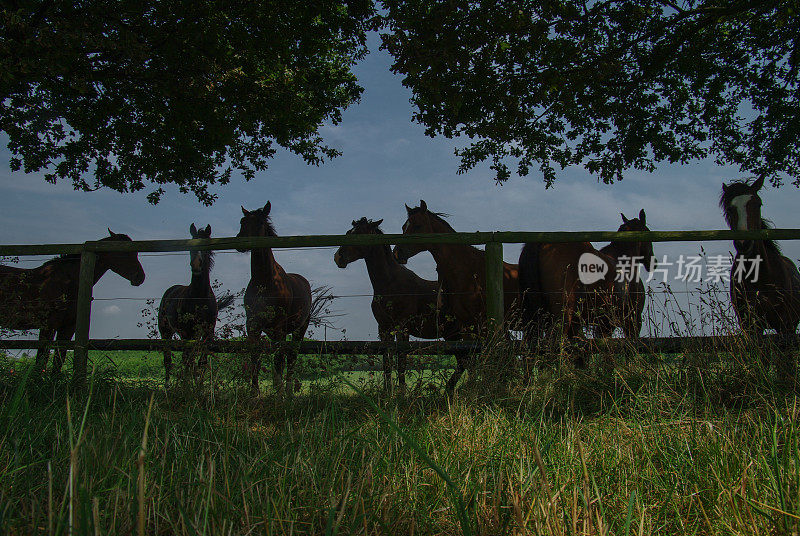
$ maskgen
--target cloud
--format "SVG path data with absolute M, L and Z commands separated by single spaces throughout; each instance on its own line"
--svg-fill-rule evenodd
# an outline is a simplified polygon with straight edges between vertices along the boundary
M 119 306 L 115 305 L 111 305 L 103 307 L 102 312 L 107 315 L 117 315 L 121 313 L 121 310 Z

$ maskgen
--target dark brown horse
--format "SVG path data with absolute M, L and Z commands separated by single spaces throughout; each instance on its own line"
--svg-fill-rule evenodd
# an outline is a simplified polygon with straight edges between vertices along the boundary
M 528 344 L 533 347 L 542 342 L 560 342 L 582 337 L 583 329 L 590 326 L 598 311 L 611 310 L 616 266 L 613 258 L 597 250 L 588 242 L 571 243 L 526 243 L 522 250 L 519 263 L 519 280 L 522 306 L 522 319 Z M 582 276 L 579 270 L 579 260 L 581 266 L 605 265 L 605 272 L 596 271 L 598 280 L 585 283 L 581 281 Z M 583 352 L 577 352 L 575 359 L 576 366 L 585 367 Z M 557 335 L 560 341 L 554 341 L 552 335 Z M 555 331 L 560 324 L 561 331 Z
M 80 265 L 80 254 L 69 254 L 52 259 L 37 268 L 25 269 L 0 265 L 0 327 L 13 330 L 24 330 L 39 329 L 39 341 L 52 342 L 54 335 L 58 341 L 70 341 L 75 331 Z M 136 252 L 99 252 L 96 257 L 93 281 L 94 285 L 109 269 L 126 279 L 134 286 L 140 286 L 146 278 Z M 49 358 L 49 348 L 39 348 L 36 357 L 37 369 L 43 371 Z M 61 369 L 66 351 L 58 348 L 54 353 L 53 372 L 58 373 Z M 101 241 L 132 241 L 127 235 L 114 233 L 109 229 L 110 235 Z
M 777 243 L 770 240 L 735 240 L 736 254 L 731 268 L 730 287 L 731 300 L 742 330 L 754 337 L 760 336 L 765 329 L 773 329 L 784 335 L 795 335 L 800 316 L 800 275 L 794 263 L 782 254 Z M 745 181 L 735 181 L 727 185 L 723 184 L 720 205 L 729 227 L 734 230 L 758 230 L 772 227 L 761 215 L 762 201 L 758 194 L 764 183 L 762 175 L 750 185 Z M 790 373 L 794 368 L 794 356 L 786 355 L 787 363 L 782 363 L 785 372 Z
M 369 246 L 341 246 L 334 255 L 334 261 L 339 268 L 345 268 L 349 264 L 360 259 L 364 259 L 373 289 L 372 311 L 377 323 L 381 341 L 408 341 L 410 336 L 426 339 L 436 339 L 443 337 L 447 340 L 458 338 L 458 328 L 441 313 L 438 298 L 439 282 L 423 279 L 397 261 L 393 255 L 389 245 Z M 373 221 L 362 218 L 352 222 L 352 228 L 346 234 L 381 234 L 380 225 L 383 220 Z M 405 355 L 401 352 L 397 358 L 398 380 L 401 390 L 405 389 Z M 384 387 L 388 390 L 391 384 L 391 355 L 388 351 L 384 356 Z
M 310 284 L 303 276 L 286 272 L 276 261 L 270 248 L 251 249 L 251 278 L 245 292 L 244 299 L 247 338 L 253 348 L 251 355 L 251 378 L 253 391 L 258 392 L 258 377 L 262 355 L 257 344 L 264 332 L 272 342 L 285 342 L 287 335 L 291 334 L 293 343 L 301 343 L 309 324 L 312 299 Z M 277 236 L 270 219 L 271 205 L 268 201 L 263 208 L 249 211 L 242 207 L 241 227 L 237 237 L 262 237 Z M 273 383 L 280 396 L 284 391 L 284 363 L 286 367 L 285 381 L 289 397 L 293 391 L 293 370 L 298 351 L 292 344 L 292 348 L 283 348 L 275 353 Z
M 486 275 L 485 252 L 470 245 L 460 244 L 441 244 L 413 245 L 403 244 L 395 246 L 394 254 L 398 261 L 404 264 L 412 257 L 422 251 L 429 251 L 434 258 L 441 287 L 443 309 L 454 316 L 459 326 L 463 338 L 475 338 L 486 327 Z M 429 211 L 424 200 L 420 200 L 420 207 L 411 208 L 406 205 L 407 220 L 403 226 L 403 234 L 440 233 L 455 233 L 454 229 L 443 219 L 442 215 Z M 504 299 L 506 318 L 510 318 L 519 293 L 517 265 L 504 263 Z M 466 363 L 460 358 L 455 372 L 448 382 L 448 389 L 452 390 L 465 369 Z
M 616 264 L 617 269 L 610 311 L 598 311 L 594 321 L 595 335 L 609 337 L 617 326 L 622 329 L 626 338 L 639 338 L 642 326 L 642 315 L 646 297 L 644 284 L 639 275 L 639 266 L 650 271 L 656 264 L 652 242 L 633 242 L 613 241 L 599 251 L 611 257 Z M 617 231 L 648 231 L 645 211 L 641 209 L 637 218 L 629 219 L 621 213 L 623 223 Z
M 213 266 L 214 254 L 213 250 L 191 250 L 190 255 L 191 281 L 189 285 L 175 285 L 166 290 L 159 305 L 158 318 L 158 328 L 162 339 L 172 339 L 176 333 L 183 339 L 193 339 L 201 342 L 197 350 L 200 354 L 199 361 L 201 368 L 205 365 L 208 353 L 202 344 L 213 339 L 217 319 L 218 311 L 230 305 L 233 301 L 233 296 L 228 295 L 217 301 L 211 284 L 210 273 Z M 193 222 L 189 228 L 192 239 L 206 239 L 211 237 L 211 225 L 198 231 Z M 168 384 L 172 365 L 172 352 L 165 347 L 164 352 L 165 384 Z M 185 368 L 194 368 L 193 352 L 187 350 L 182 353 Z

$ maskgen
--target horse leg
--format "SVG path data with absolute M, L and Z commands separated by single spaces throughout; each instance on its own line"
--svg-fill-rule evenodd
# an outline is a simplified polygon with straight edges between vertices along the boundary
M 563 304 L 562 331 L 562 339 L 561 343 L 563 348 L 568 352 L 570 343 L 578 341 L 581 327 L 579 319 L 577 317 L 578 299 L 574 292 L 566 294 Z M 574 362 L 575 368 L 586 368 L 586 363 L 584 353 L 582 348 L 577 347 L 572 350 L 575 352 Z
M 258 379 L 261 366 L 261 351 L 260 344 L 261 340 L 260 331 L 257 331 L 248 329 L 247 337 L 250 360 L 251 391 L 254 396 L 259 394 L 259 383 Z
M 797 346 L 795 338 L 795 328 L 790 328 L 777 331 L 781 336 L 778 358 L 776 362 L 776 375 L 778 382 L 783 384 L 789 387 L 793 385 L 797 373 L 796 366 L 796 356 Z
M 286 358 L 286 351 L 283 345 L 285 342 L 285 338 L 277 342 L 280 344 L 274 354 L 273 381 L 273 386 L 279 398 L 282 397 L 284 393 L 284 386 L 283 375 Z
M 397 370 L 399 390 L 401 395 L 405 395 L 406 387 L 405 375 L 406 369 L 406 358 L 407 354 L 406 350 L 397 350 Z M 407 343 L 409 340 L 409 336 L 408 332 L 404 331 L 397 334 L 397 341 Z
M 456 360 L 456 367 L 453 373 L 447 383 L 446 388 L 448 395 L 452 395 L 457 384 L 464 371 L 466 370 L 468 362 L 468 356 L 463 353 L 459 352 L 455 354 Z
M 193 343 L 183 349 L 181 358 L 182 364 L 182 373 L 183 381 L 188 381 L 194 378 L 194 372 L 195 354 L 197 350 L 197 344 Z
M 631 310 L 628 315 L 623 329 L 625 338 L 637 339 L 640 337 L 642 325 L 642 311 L 638 310 Z
M 209 361 L 209 352 L 205 341 L 203 341 L 202 345 L 199 352 L 198 359 L 198 376 L 201 383 L 204 381 L 205 374 L 207 370 Z
M 171 341 L 175 333 L 172 329 L 168 320 L 161 315 L 161 311 L 159 311 L 158 326 L 160 337 L 164 342 L 163 353 L 163 363 L 165 371 L 165 376 L 164 385 L 166 389 L 168 387 L 172 366 L 172 352 L 170 348 L 168 348 L 169 341 Z
M 66 354 L 66 350 L 62 348 L 55 348 L 53 356 L 53 374 L 54 376 L 60 373 Z M 75 331 L 75 325 L 71 326 L 64 327 L 57 329 L 56 341 L 61 342 L 71 341 Z
M 284 370 L 286 362 L 286 355 L 287 333 L 280 331 L 274 330 L 267 333 L 274 348 L 273 357 L 273 386 L 279 398 L 283 397 L 284 393 Z
M 39 335 L 38 340 L 43 343 L 48 343 L 43 345 L 36 351 L 36 367 L 38 371 L 45 372 L 50 353 L 49 344 L 53 340 L 54 334 L 54 330 L 50 328 L 39 329 Z
M 165 378 L 164 382 L 165 388 L 168 386 L 171 372 L 172 368 L 172 353 L 170 349 L 165 346 L 163 350 L 163 363 L 165 371 Z
M 575 354 L 574 363 L 576 368 L 583 369 L 588 366 L 586 358 L 587 349 L 586 345 L 581 344 L 580 336 L 581 332 L 581 324 L 579 320 L 575 318 L 574 314 L 570 319 L 567 334 L 567 341 L 577 343 L 574 350 Z
M 765 327 L 756 311 L 753 310 L 753 306 L 745 300 L 741 307 L 736 307 L 736 312 L 739 320 L 739 324 L 745 338 L 745 342 L 752 350 L 756 352 L 763 367 L 768 371 L 771 364 L 771 356 L 763 343 L 762 336 Z
M 599 314 L 595 320 L 593 332 L 595 339 L 601 339 L 606 340 L 612 337 L 617 324 L 621 323 L 614 312 L 607 314 Z M 613 369 L 615 361 L 614 351 L 606 349 L 601 352 L 602 357 L 601 360 L 603 364 L 609 371 Z
M 292 340 L 290 345 L 287 349 L 286 356 L 286 376 L 285 381 L 287 392 L 287 397 L 292 398 L 295 388 L 294 369 L 299 352 L 300 345 L 304 338 L 308 326 L 307 324 L 292 332 Z
M 205 331 L 199 339 L 198 346 L 198 376 L 201 385 L 204 381 L 205 374 L 208 367 L 210 351 L 209 348 L 209 344 L 213 337 L 213 326 L 209 327 L 207 324 L 204 331 Z
M 392 381 L 391 377 L 392 371 L 392 350 L 389 344 L 384 351 L 383 356 L 383 366 L 384 386 L 384 390 L 387 394 L 391 394 Z M 379 337 L 382 342 L 390 343 L 394 341 L 394 336 L 390 329 L 383 328 L 379 330 Z

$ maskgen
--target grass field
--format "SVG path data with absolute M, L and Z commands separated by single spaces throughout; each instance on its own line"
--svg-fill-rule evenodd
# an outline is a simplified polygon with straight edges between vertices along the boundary
M 440 390 L 447 370 L 413 376 L 405 397 L 382 394 L 380 373 L 304 375 L 302 391 L 290 402 L 278 401 L 270 389 L 256 399 L 223 371 L 202 386 L 180 385 L 164 391 L 160 355 L 116 352 L 92 357 L 98 368 L 87 394 L 69 397 L 66 381 L 29 375 L 26 359 L 0 361 L 0 533 L 9 534 L 83 534 L 794 534 L 800 519 L 800 451 L 795 391 L 776 384 L 757 359 L 734 354 L 696 368 L 680 362 L 634 360 L 577 372 L 570 367 L 544 367 L 508 376 L 502 386 L 483 373 L 470 376 L 449 401 Z

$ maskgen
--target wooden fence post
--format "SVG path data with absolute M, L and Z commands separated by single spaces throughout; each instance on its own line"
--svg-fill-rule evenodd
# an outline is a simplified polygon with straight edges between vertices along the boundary
M 92 293 L 94 281 L 94 272 L 96 257 L 95 252 L 84 249 L 81 254 L 78 291 L 77 300 L 75 342 L 73 361 L 73 387 L 79 389 L 83 387 L 85 381 L 87 369 L 89 335 Z
M 486 243 L 485 253 L 486 261 L 486 276 L 487 324 L 490 330 L 493 331 L 503 325 L 504 306 L 503 265 L 503 246 L 502 242 L 491 241 Z

